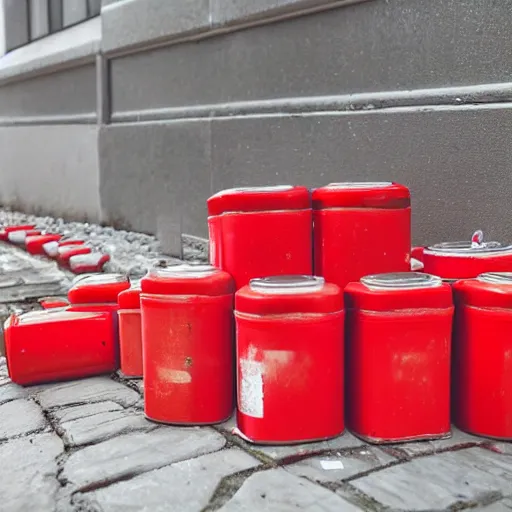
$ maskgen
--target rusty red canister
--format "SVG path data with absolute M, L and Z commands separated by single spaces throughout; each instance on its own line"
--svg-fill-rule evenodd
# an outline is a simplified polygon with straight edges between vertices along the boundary
M 111 372 L 117 368 L 114 349 L 116 342 L 112 332 L 110 314 L 100 312 L 73 312 L 54 309 L 27 313 L 19 316 L 13 315 L 7 320 L 4 327 L 6 358 L 10 379 L 17 384 L 24 385 L 81 378 Z
M 7 241 L 8 239 L 9 233 L 16 231 L 27 231 L 34 230 L 36 226 L 32 224 L 28 224 L 24 225 L 18 225 L 4 226 L 0 231 L 0 240 L 3 241 Z
M 9 232 L 7 239 L 10 243 L 17 245 L 24 245 L 27 237 L 41 235 L 41 231 L 32 229 L 33 230 L 17 230 Z
M 195 425 L 221 423 L 232 415 L 234 403 L 234 360 L 233 305 L 234 283 L 230 275 L 209 265 L 181 265 L 164 268 L 154 268 L 141 281 L 141 305 L 145 414 L 148 419 L 161 423 Z
M 57 242 L 63 237 L 58 234 L 45 234 L 43 235 L 39 235 L 27 236 L 25 240 L 25 246 L 27 250 L 30 254 L 36 255 L 45 254 L 43 247 L 46 243 L 51 242 Z
M 118 303 L 120 356 L 120 368 L 125 377 L 143 377 L 142 350 L 141 314 L 140 297 L 141 290 L 139 282 L 138 284 L 120 293 L 118 297 Z
M 343 398 L 344 322 L 343 297 L 340 288 L 334 284 L 327 284 L 322 277 L 304 276 L 275 276 L 253 280 L 237 292 L 235 301 L 237 365 L 238 428 L 244 438 L 250 442 L 268 444 L 285 444 L 307 442 L 332 438 L 341 434 L 344 429 Z
M 221 191 L 208 199 L 208 219 L 210 246 L 210 260 L 213 265 L 231 274 L 235 281 L 237 289 L 247 284 L 250 279 L 263 276 L 290 274 L 312 274 L 312 217 L 310 191 L 304 187 L 283 185 L 279 186 L 238 188 Z
M 481 231 L 475 231 L 471 241 L 463 241 L 439 243 L 426 248 L 423 254 L 424 271 L 429 274 L 436 275 L 449 282 L 461 279 L 475 278 L 482 273 L 491 272 L 505 272 L 512 271 L 512 245 L 503 245 L 499 242 L 492 241 L 488 242 L 483 242 L 483 235 Z
M 365 275 L 377 273 L 410 271 L 411 235 L 411 214 L 409 189 L 405 186 L 389 182 L 347 182 L 335 183 L 314 190 L 312 194 L 314 229 L 314 274 L 323 276 L 327 282 L 335 283 L 343 289 L 349 282 L 357 281 Z
M 420 273 L 407 272 L 366 276 L 358 282 L 347 284 L 345 296 L 347 311 L 346 338 L 346 416 L 348 428 L 359 437 L 371 443 L 388 443 L 449 437 L 450 433 L 450 351 L 453 311 L 451 287 L 438 277 Z
M 493 438 L 512 440 L 512 272 L 502 273 L 496 272 L 483 274 L 475 279 L 458 281 L 453 286 L 456 310 L 453 343 L 453 375 L 452 379 L 453 395 L 452 405 L 454 422 L 461 430 L 478 435 Z

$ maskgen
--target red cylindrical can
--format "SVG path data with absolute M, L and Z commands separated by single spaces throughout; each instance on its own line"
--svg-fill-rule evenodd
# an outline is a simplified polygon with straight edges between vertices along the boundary
M 77 274 L 88 273 L 101 272 L 105 264 L 110 260 L 110 256 L 108 254 L 97 252 L 90 252 L 85 254 L 75 254 L 69 257 L 68 264 L 71 271 Z
M 512 245 L 504 246 L 498 242 L 483 242 L 483 234 L 477 231 L 473 236 L 472 241 L 447 242 L 436 244 L 425 249 L 423 254 L 424 272 L 438 276 L 447 281 L 451 281 L 474 278 L 483 273 L 490 272 L 505 272 L 512 271 Z
M 47 309 L 65 308 L 65 307 L 69 306 L 69 301 L 64 297 L 45 297 L 38 300 L 41 307 L 46 310 Z
M 164 268 L 154 268 L 141 281 L 141 305 L 145 414 L 148 419 L 162 423 L 195 425 L 220 423 L 230 417 L 233 411 L 234 390 L 233 385 L 233 303 L 234 283 L 230 275 L 208 265 L 181 265 Z
M 120 293 L 118 297 L 118 302 L 120 356 L 120 368 L 122 373 L 127 377 L 143 377 L 142 350 L 141 313 L 140 299 L 141 287 L 138 285 Z
M 45 234 L 43 235 L 27 236 L 25 240 L 25 246 L 28 252 L 35 255 L 44 254 L 43 245 L 49 242 L 57 242 L 63 237 L 58 234 Z
M 49 257 L 55 259 L 59 256 L 59 248 L 67 246 L 81 246 L 85 243 L 84 240 L 76 239 L 63 239 L 56 241 L 50 241 L 43 244 L 43 252 Z
M 57 261 L 59 265 L 68 268 L 69 266 L 69 261 L 72 256 L 86 255 L 91 253 L 91 248 L 83 244 L 78 244 L 74 245 L 70 245 L 60 246 L 58 249 Z
M 11 231 L 8 235 L 7 239 L 10 243 L 18 245 L 24 245 L 27 237 L 41 235 L 41 231 L 31 229 L 33 230 L 19 230 Z
M 408 272 L 366 276 L 356 283 L 349 283 L 344 292 L 347 303 L 346 350 L 346 416 L 349 429 L 363 439 L 373 443 L 388 443 L 448 437 L 450 433 L 450 350 L 453 310 L 451 287 L 439 278 L 425 274 Z
M 405 272 L 410 270 L 411 235 L 411 220 L 410 193 L 407 187 L 390 182 L 360 183 L 332 183 L 331 185 L 313 190 L 314 252 L 314 274 L 323 276 L 327 282 L 335 283 L 343 289 L 349 282 L 356 281 L 367 274 L 391 272 Z
M 111 372 L 116 369 L 115 349 L 116 341 L 113 336 L 109 314 L 100 312 L 79 313 L 55 309 L 28 313 L 19 316 L 13 315 L 7 320 L 4 327 L 6 356 L 9 374 L 12 381 L 21 385 L 29 385 L 46 382 L 82 378 L 89 376 Z
M 247 284 L 250 279 L 264 276 L 290 274 L 312 274 L 312 223 L 311 200 L 309 191 L 306 187 L 286 186 L 274 186 L 272 187 L 251 187 L 225 190 L 216 194 L 208 199 L 208 220 L 210 244 L 210 260 L 213 265 L 231 274 L 235 281 L 237 289 Z
M 32 224 L 31 224 L 26 225 L 4 226 L 0 231 L 0 240 L 3 241 L 7 241 L 8 239 L 9 233 L 20 230 L 21 231 L 25 231 L 34 230 L 36 226 Z
M 344 317 L 342 292 L 337 285 L 325 283 L 323 278 L 310 276 L 277 276 L 253 280 L 237 292 L 235 302 L 237 362 L 238 427 L 245 438 L 251 442 L 269 444 L 284 444 L 306 442 L 331 438 L 340 435 L 344 429 L 343 401 Z
M 454 422 L 460 429 L 481 436 L 511 440 L 512 434 L 512 273 L 484 273 L 476 279 L 459 281 L 453 285 L 456 310 L 453 343 L 453 375 L 452 379 L 453 395 L 452 406 Z

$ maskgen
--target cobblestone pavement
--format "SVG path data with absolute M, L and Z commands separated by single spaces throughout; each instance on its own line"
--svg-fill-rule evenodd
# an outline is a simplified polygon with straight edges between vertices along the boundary
M 349 433 L 331 441 L 295 446 L 257 446 L 248 444 L 232 434 L 233 420 L 216 427 L 182 428 L 157 425 L 146 420 L 143 411 L 142 380 L 124 380 L 116 375 L 24 388 L 10 382 L 4 357 L 0 357 L 0 509 L 4 512 L 101 512 L 157 512 L 161 511 L 192 512 L 220 510 L 224 512 L 296 511 L 321 512 L 411 510 L 479 510 L 489 512 L 512 512 L 512 444 L 477 438 L 455 430 L 451 438 L 446 440 L 377 447 L 366 444 Z M 1 278 L 6 280 L 18 257 L 25 267 L 18 276 L 24 284 L 25 273 L 46 276 L 46 272 L 57 272 L 54 267 L 37 267 L 38 260 L 26 257 L 17 250 L 0 246 Z M 19 302 L 20 293 L 15 291 L 5 308 L 33 309 L 35 302 Z M 40 279 L 38 291 L 31 288 L 30 297 L 48 294 L 48 280 Z M 6 303 L 11 289 L 3 288 L 0 292 Z M 66 286 L 64 274 L 60 285 Z

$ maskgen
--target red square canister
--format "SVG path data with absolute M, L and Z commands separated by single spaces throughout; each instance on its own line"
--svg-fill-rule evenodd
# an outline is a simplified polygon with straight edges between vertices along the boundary
M 25 246 L 27 250 L 30 254 L 36 255 L 40 255 L 45 254 L 43 248 L 44 244 L 51 242 L 57 242 L 63 237 L 58 234 L 45 234 L 43 235 L 27 236 L 25 240 Z
M 238 427 L 242 435 L 250 442 L 268 444 L 285 444 L 307 442 L 331 438 L 340 435 L 344 429 L 343 400 L 343 338 L 344 318 L 342 293 L 338 286 L 325 283 L 323 278 L 310 276 L 277 276 L 253 280 L 236 293 L 237 365 Z
M 310 193 L 308 188 L 284 185 L 280 186 L 239 188 L 221 191 L 208 199 L 208 220 L 210 244 L 210 260 L 213 265 L 231 274 L 235 281 L 237 289 L 247 284 L 250 279 L 263 276 L 290 274 L 312 274 L 312 218 Z
M 471 241 L 447 242 L 438 244 L 425 248 L 423 255 L 424 272 L 438 276 L 447 281 L 452 282 L 456 280 L 474 278 L 483 273 L 490 272 L 505 272 L 512 271 L 512 245 L 505 246 L 498 242 L 484 242 L 482 231 L 476 231 Z
M 343 289 L 349 282 L 356 281 L 367 274 L 391 272 L 405 272 L 410 270 L 411 235 L 411 220 L 410 193 L 407 187 L 391 182 L 348 182 L 333 184 L 314 190 L 312 194 L 314 230 L 314 274 L 323 276 L 327 282 L 335 283 Z
M 35 225 L 31 224 L 26 224 L 28 225 L 22 225 L 4 226 L 0 231 L 0 241 L 8 241 L 9 232 L 10 233 L 16 231 L 28 231 L 33 230 L 35 229 Z
M 458 281 L 453 286 L 456 310 L 453 343 L 453 374 L 452 378 L 453 396 L 452 405 L 454 422 L 461 430 L 486 437 L 512 440 L 512 273 L 496 273 L 485 273 L 475 279 Z
M 443 283 L 440 278 L 426 274 L 409 272 L 365 276 L 360 282 L 347 284 L 345 296 L 347 308 L 346 341 L 346 415 L 348 428 L 359 437 L 372 443 L 387 443 L 448 437 L 450 433 L 450 350 L 453 310 L 451 287 Z
M 233 337 L 233 303 L 234 283 L 230 275 L 209 265 L 180 265 L 164 268 L 154 268 L 141 281 L 141 305 L 145 414 L 148 419 L 162 423 L 196 425 L 221 423 L 231 416 L 234 404 L 233 371 L 234 342 Z
M 118 303 L 120 356 L 120 368 L 125 377 L 143 377 L 142 350 L 141 314 L 140 297 L 141 290 L 139 282 L 136 285 L 120 293 L 118 297 Z
M 83 378 L 89 376 L 112 372 L 116 369 L 115 353 L 114 349 L 116 342 L 112 332 L 110 314 L 100 312 L 70 312 L 59 309 L 27 313 L 19 316 L 13 315 L 6 321 L 4 328 L 6 357 L 9 374 L 12 381 L 21 385 L 26 385 L 63 380 Z

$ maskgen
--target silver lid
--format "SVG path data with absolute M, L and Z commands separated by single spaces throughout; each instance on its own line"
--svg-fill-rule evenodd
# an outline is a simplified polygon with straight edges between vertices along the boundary
M 486 283 L 500 285 L 512 285 L 512 272 L 489 272 L 481 274 L 477 277 L 477 280 Z
M 160 278 L 201 278 L 209 276 L 218 271 L 218 269 L 211 265 L 200 263 L 191 262 L 165 267 L 155 267 L 150 270 L 149 275 Z
M 124 282 L 128 282 L 127 276 L 123 274 L 111 273 L 107 273 L 103 274 L 99 274 L 89 275 L 88 276 L 78 280 L 75 282 L 73 287 L 77 287 L 112 284 Z
M 463 241 L 447 242 L 436 244 L 429 246 L 426 250 L 427 253 L 431 253 L 454 256 L 486 256 L 498 253 L 508 252 L 512 251 L 512 245 L 504 246 L 499 242 L 494 241 L 484 242 L 482 231 L 478 230 L 472 236 L 471 241 Z
M 441 278 L 428 274 L 416 272 L 400 272 L 396 273 L 389 273 L 369 275 L 361 278 L 361 283 L 370 289 L 379 290 L 406 290 L 430 288 L 441 286 L 442 282 Z
M 346 189 L 372 189 L 385 188 L 390 186 L 394 183 L 390 182 L 337 182 L 333 183 L 327 184 L 327 188 Z
M 252 193 L 260 193 L 279 192 L 291 190 L 295 187 L 291 185 L 277 185 L 273 186 L 249 187 L 243 187 L 227 189 L 220 191 L 211 197 L 216 197 L 224 195 L 243 193 L 247 192 Z
M 261 278 L 251 279 L 249 285 L 252 290 L 261 293 L 282 295 L 285 294 L 297 294 L 312 293 L 321 290 L 325 283 L 324 277 L 305 275 L 280 275 Z

